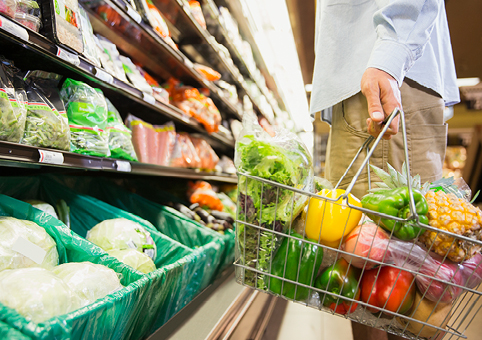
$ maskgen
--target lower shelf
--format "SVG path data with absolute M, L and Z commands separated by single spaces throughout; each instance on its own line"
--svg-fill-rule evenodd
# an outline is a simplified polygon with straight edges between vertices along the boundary
M 0 165 L 14 167 L 40 168 L 41 167 L 58 167 L 70 169 L 77 169 L 95 171 L 104 171 L 142 175 L 184 178 L 189 179 L 199 179 L 230 183 L 237 183 L 237 177 L 233 175 L 213 172 L 204 172 L 196 169 L 176 168 L 162 166 L 114 159 L 82 155 L 65 151 L 34 147 L 20 144 L 0 141 Z

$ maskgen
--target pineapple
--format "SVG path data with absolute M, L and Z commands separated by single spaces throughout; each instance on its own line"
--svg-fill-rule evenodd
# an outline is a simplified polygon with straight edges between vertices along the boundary
M 481 241 L 482 237 L 482 213 L 480 209 L 475 207 L 462 197 L 458 189 L 454 184 L 454 178 L 444 178 L 433 183 L 426 183 L 421 187 L 420 176 L 411 177 L 411 184 L 413 189 L 420 190 L 425 197 L 429 206 L 429 210 L 428 217 L 430 226 L 442 230 Z M 427 248 L 434 252 L 455 262 L 461 262 L 470 258 L 482 249 L 479 245 L 444 234 L 429 230 L 427 230 L 419 237 L 419 241 L 423 242 Z M 384 183 L 375 183 L 380 188 L 371 190 L 373 191 L 387 189 L 391 189 L 407 185 L 407 173 L 405 163 L 402 167 L 402 173 L 397 172 L 393 167 L 388 164 L 389 169 L 388 173 L 376 167 L 372 166 L 373 171 Z M 440 186 L 447 188 L 448 193 L 441 190 L 437 191 L 431 190 Z

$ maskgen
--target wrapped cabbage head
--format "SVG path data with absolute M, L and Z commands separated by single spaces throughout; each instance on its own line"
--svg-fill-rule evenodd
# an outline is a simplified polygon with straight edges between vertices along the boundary
M 5 305 L 15 310 L 20 314 L 24 316 L 27 320 L 39 323 L 56 316 L 63 315 L 79 308 L 79 299 L 65 283 L 65 282 L 50 271 L 42 268 L 21 268 L 23 269 L 6 270 L 0 273 L 0 302 Z
M 50 270 L 58 264 L 59 257 L 55 241 L 45 230 L 34 222 L 26 220 L 22 220 L 11 217 L 0 216 L 0 271 L 7 269 L 13 269 L 33 267 L 42 267 Z M 46 252 L 43 260 L 40 258 L 33 259 L 28 256 L 29 252 L 23 252 L 23 249 L 37 247 L 41 254 L 42 250 Z
M 122 288 L 118 275 L 115 271 L 103 265 L 90 263 L 90 262 L 74 262 L 70 263 L 66 263 L 58 266 L 53 269 L 53 273 L 63 280 L 67 285 L 80 299 L 81 306 L 86 306 L 107 295 L 121 288 Z
M 109 254 L 125 264 L 143 273 L 148 273 L 156 270 L 155 264 L 150 257 L 134 249 L 124 249 L 122 250 L 109 250 L 108 252 Z
M 111 219 L 101 222 L 88 231 L 86 238 L 91 242 L 97 245 L 107 251 L 115 249 L 135 249 L 148 255 L 151 259 L 155 259 L 157 248 L 149 232 L 139 224 L 133 221 L 123 218 L 119 218 L 115 219 Z
M 32 206 L 49 214 L 57 219 L 58 219 L 58 215 L 57 215 L 55 210 L 53 206 L 45 202 L 38 200 L 25 200 L 25 202 L 31 204 Z

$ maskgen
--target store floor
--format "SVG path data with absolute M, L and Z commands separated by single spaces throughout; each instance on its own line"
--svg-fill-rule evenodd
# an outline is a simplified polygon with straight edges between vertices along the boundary
M 288 302 L 285 311 L 279 332 L 275 338 L 270 340 L 290 340 L 294 339 L 313 340 L 353 340 L 351 324 L 349 320 L 322 312 L 312 308 L 308 308 L 300 304 L 296 303 Z M 262 340 L 269 340 L 264 338 Z

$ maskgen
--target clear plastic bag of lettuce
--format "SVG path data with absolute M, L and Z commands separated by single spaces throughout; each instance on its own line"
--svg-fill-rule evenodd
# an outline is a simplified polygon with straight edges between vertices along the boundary
M 312 192 L 313 188 L 313 174 L 312 157 L 304 144 L 295 134 L 285 130 L 278 130 L 272 138 L 259 124 L 255 116 L 248 114 L 243 117 L 243 129 L 236 143 L 235 158 L 235 163 L 239 173 L 238 198 L 238 220 L 280 232 L 287 232 L 291 223 L 299 214 L 306 205 L 308 196 L 242 176 L 243 173 L 263 178 L 297 189 Z M 260 231 L 260 229 L 248 226 L 242 223 L 237 223 L 238 243 L 237 248 L 243 264 L 267 272 L 269 268 L 270 259 L 278 244 L 278 238 L 274 237 L 272 233 Z M 258 288 L 266 289 L 265 276 L 246 271 L 245 283 L 253 286 L 257 283 Z
M 107 122 L 107 104 L 103 94 L 99 89 L 95 89 L 82 82 L 67 78 L 63 84 L 60 93 L 63 102 L 67 110 L 67 114 L 70 127 L 70 151 L 93 156 L 106 157 L 110 156 L 110 151 L 108 145 L 108 134 L 106 130 Z
M 111 158 L 122 159 L 133 161 L 138 161 L 132 141 L 132 133 L 130 129 L 125 126 L 119 113 L 112 103 L 106 98 L 106 100 L 108 111 L 108 115 L 107 130 L 109 134 L 109 139 L 108 143 L 111 154 Z
M 27 110 L 26 103 L 27 101 L 25 89 L 19 87 L 15 88 L 15 75 L 18 71 L 11 62 L 0 56 L 0 140 L 19 143 L 25 130 L 25 123 L 27 115 Z
M 60 98 L 57 87 L 62 76 L 52 73 L 36 70 L 34 71 L 28 71 L 24 78 L 28 101 L 27 110 L 27 116 L 24 134 L 21 143 L 34 146 L 59 149 L 69 151 L 70 133 L 67 117 L 64 106 Z

